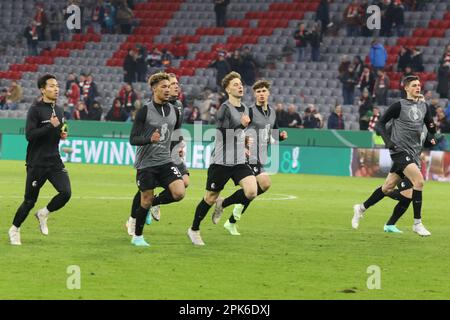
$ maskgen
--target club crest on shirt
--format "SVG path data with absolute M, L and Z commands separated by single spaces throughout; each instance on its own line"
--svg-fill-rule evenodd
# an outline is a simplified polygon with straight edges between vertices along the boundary
M 416 106 L 418 105 L 412 105 L 411 109 L 409 111 L 409 118 L 413 121 L 419 121 L 421 120 L 423 115 L 422 116 L 422 111 Z

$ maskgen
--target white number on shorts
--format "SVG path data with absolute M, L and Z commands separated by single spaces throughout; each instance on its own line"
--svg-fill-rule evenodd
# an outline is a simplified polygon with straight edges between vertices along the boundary
M 171 167 L 171 168 L 176 176 L 181 177 L 181 174 L 178 168 L 176 167 Z

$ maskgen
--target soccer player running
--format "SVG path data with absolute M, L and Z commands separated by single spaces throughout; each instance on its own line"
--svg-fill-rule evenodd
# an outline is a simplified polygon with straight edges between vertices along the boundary
M 222 81 L 222 87 L 227 93 L 229 98 L 220 107 L 217 113 L 217 123 L 215 141 L 215 146 L 211 156 L 211 164 L 208 169 L 206 188 L 206 192 L 203 198 L 197 206 L 192 226 L 188 230 L 188 236 L 194 245 L 205 245 L 200 234 L 200 224 L 218 198 L 221 191 L 230 178 L 234 181 L 235 185 L 240 185 L 243 191 L 235 203 L 240 203 L 245 204 L 255 198 L 257 194 L 257 183 L 250 167 L 246 164 L 245 147 L 245 129 L 250 124 L 249 109 L 241 101 L 244 94 L 244 90 L 239 73 L 231 72 L 224 77 Z M 214 225 L 219 221 L 220 216 L 212 215 Z
M 421 84 L 418 76 L 409 76 L 404 79 L 404 88 L 407 94 L 407 98 L 399 101 L 390 106 L 377 123 L 376 128 L 377 132 L 382 136 L 386 146 L 390 151 L 393 164 L 389 173 L 383 185 L 375 190 L 371 196 L 362 204 L 358 204 L 354 206 L 354 213 L 352 221 L 352 228 L 357 229 L 364 212 L 370 207 L 378 202 L 387 195 L 392 192 L 400 180 L 406 177 L 412 184 L 412 198 L 414 217 L 413 231 L 422 236 L 428 236 L 432 234 L 426 229 L 421 220 L 422 198 L 422 192 L 424 183 L 424 179 L 420 170 L 420 160 L 419 158 L 425 138 L 423 131 L 423 124 L 427 127 L 429 134 L 433 135 L 437 132 L 432 116 L 430 108 L 422 98 L 421 91 Z M 385 125 L 392 120 L 392 127 L 390 135 Z
M 177 141 L 172 141 L 171 146 L 171 152 L 173 161 L 181 174 L 186 189 L 189 184 L 189 172 L 184 162 L 184 153 L 183 146 L 184 142 L 180 139 Z M 154 197 L 149 212 L 146 217 L 146 223 L 147 225 L 151 224 L 152 218 L 156 221 L 160 221 L 160 205 L 175 202 L 168 189 L 165 189 L 164 191 Z M 180 89 L 178 80 L 175 74 L 169 73 L 168 75 L 170 84 L 169 91 L 169 103 L 173 105 L 177 110 L 179 114 L 179 120 L 177 126 L 177 128 L 181 126 L 183 118 L 183 106 L 179 98 L 179 93 Z M 138 190 L 134 197 L 131 210 L 131 215 L 140 207 L 141 192 Z M 131 229 L 130 233 L 134 231 Z M 134 234 L 130 234 L 131 237 Z
M 254 96 L 256 101 L 255 106 L 249 109 L 249 114 L 251 121 L 247 130 L 247 135 L 250 139 L 250 151 L 248 163 L 257 181 L 257 196 L 267 191 L 271 185 L 271 181 L 268 175 L 263 168 L 267 161 L 268 149 L 273 139 L 273 133 L 278 133 L 278 129 L 275 110 L 268 104 L 270 93 L 270 83 L 265 80 L 259 80 L 252 87 Z M 251 203 L 247 201 L 245 205 L 239 203 L 234 206 L 233 213 L 225 223 L 224 228 L 228 230 L 231 235 L 240 235 L 236 226 L 236 222 L 240 220 L 242 215 Z M 221 211 L 232 204 L 237 200 L 242 198 L 243 189 L 239 189 L 232 195 L 225 199 L 219 198 L 216 203 L 216 210 Z M 285 140 L 288 136 L 286 130 L 279 133 L 279 140 Z M 222 211 L 217 213 L 221 215 Z
M 147 102 L 137 113 L 130 137 L 130 144 L 138 146 L 136 154 L 135 168 L 137 169 L 136 182 L 141 194 L 140 205 L 132 214 L 128 221 L 128 233 L 133 235 L 131 243 L 136 246 L 149 246 L 143 236 L 143 231 L 147 214 L 154 198 L 154 190 L 158 185 L 169 191 L 165 194 L 174 202 L 181 200 L 185 194 L 185 188 L 181 174 L 172 160 L 170 150 L 172 132 L 180 127 L 180 116 L 177 108 L 169 103 L 170 82 L 167 73 L 160 72 L 154 74 L 149 78 L 148 82 L 153 94 L 152 100 Z
M 28 142 L 26 158 L 26 169 L 27 173 L 24 200 L 15 215 L 12 225 L 9 230 L 10 243 L 13 245 L 21 245 L 21 239 L 20 228 L 38 199 L 40 190 L 47 180 L 54 186 L 58 193 L 55 197 L 53 197 L 46 207 L 39 209 L 35 215 L 38 220 L 40 230 L 43 235 L 49 235 L 47 220 L 50 213 L 61 209 L 69 200 L 71 196 L 71 187 L 69 177 L 59 153 L 59 143 L 61 139 L 66 139 L 67 135 L 63 108 L 56 106 L 59 90 L 58 83 L 54 75 L 46 74 L 38 79 L 37 85 L 42 95 L 42 99 L 30 107 L 27 116 L 25 132 L 26 138 Z

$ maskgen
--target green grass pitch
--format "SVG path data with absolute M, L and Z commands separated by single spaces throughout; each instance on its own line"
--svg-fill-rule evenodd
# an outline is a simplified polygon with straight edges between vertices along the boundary
M 450 219 L 448 208 L 449 184 L 428 181 L 425 186 L 423 210 L 424 223 L 432 233 L 432 237 L 422 238 L 412 232 L 412 207 L 398 223 L 404 234 L 385 234 L 382 229 L 395 204 L 394 200 L 386 199 L 368 211 L 357 231 L 351 229 L 352 205 L 363 200 L 381 183 L 381 179 L 278 174 L 272 177 L 273 185 L 270 191 L 254 202 L 239 223 L 241 236 L 230 236 L 222 226 L 231 209 L 227 209 L 219 225 L 212 225 L 210 210 L 202 225 L 202 235 L 207 246 L 195 248 L 185 234 L 192 221 L 195 208 L 204 193 L 206 170 L 191 170 L 191 184 L 183 201 L 162 207 L 162 219 L 145 228 L 144 235 L 151 244 L 150 248 L 137 248 L 132 246 L 123 226 L 129 214 L 131 199 L 136 190 L 134 181 L 135 173 L 132 167 L 67 164 L 72 183 L 73 197 L 67 206 L 49 217 L 50 236 L 45 237 L 40 234 L 34 212 L 48 202 L 55 192 L 48 182 L 41 191 L 40 198 L 22 227 L 22 247 L 9 246 L 7 231 L 24 192 L 25 169 L 23 161 L 0 161 L 0 299 L 446 299 L 450 298 L 450 245 L 449 241 Z M 81 289 L 67 289 L 68 266 L 79 266 L 81 273 Z M 366 271 L 370 265 L 379 266 L 381 289 L 368 289 L 367 282 L 372 275 Z M 222 195 L 229 195 L 234 189 L 230 182 Z

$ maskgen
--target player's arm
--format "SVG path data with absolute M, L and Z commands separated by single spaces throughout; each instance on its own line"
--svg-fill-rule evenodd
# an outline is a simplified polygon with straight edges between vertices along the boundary
M 279 131 L 278 122 L 276 118 L 273 128 L 273 131 L 271 132 L 275 133 L 278 132 L 278 137 L 279 141 L 283 141 L 287 139 L 288 137 L 287 131 L 283 130 L 284 131 Z M 274 138 L 273 136 L 272 138 Z
M 424 123 L 427 128 L 429 133 L 433 136 L 433 139 L 436 132 L 436 125 L 434 122 L 431 110 L 431 105 L 430 107 L 427 103 L 427 110 L 424 119 Z
M 145 106 L 139 110 L 136 115 L 135 120 L 133 124 L 130 136 L 130 144 L 133 145 L 139 146 L 146 145 L 151 143 L 151 141 L 150 137 L 144 136 L 144 131 L 147 113 L 147 106 Z
M 389 149 L 395 150 L 397 147 L 392 141 L 390 137 L 390 134 L 387 132 L 386 125 L 390 120 L 398 118 L 400 114 L 401 109 L 401 105 L 400 102 L 395 102 L 397 103 L 392 104 L 387 110 L 381 117 L 377 123 L 375 127 L 375 130 L 378 135 L 380 135 L 385 143 L 386 147 Z
M 39 127 L 40 120 L 39 119 L 38 115 L 38 111 L 36 107 L 31 107 L 28 112 L 27 114 L 26 127 L 25 126 L 26 139 L 29 141 L 39 138 L 45 135 L 49 132 L 50 132 L 53 127 L 53 126 L 50 122 L 45 124 L 43 127 Z

